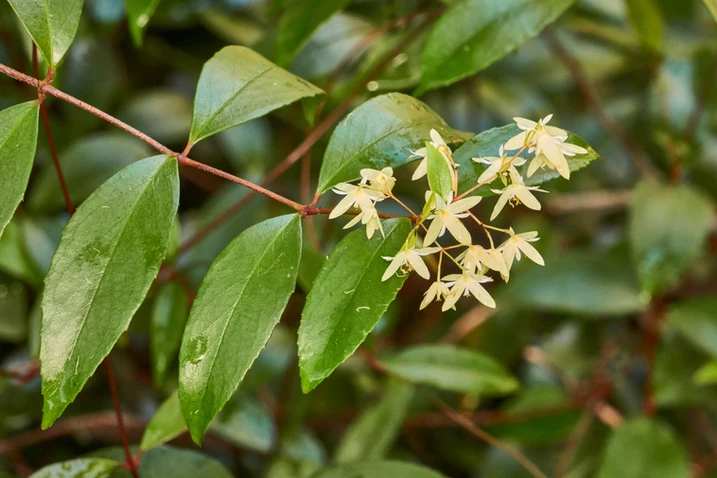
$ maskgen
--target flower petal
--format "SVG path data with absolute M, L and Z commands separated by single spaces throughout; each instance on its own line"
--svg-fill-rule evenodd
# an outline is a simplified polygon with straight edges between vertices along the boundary
M 382 282 L 387 280 L 395 274 L 398 270 L 405 262 L 405 257 L 401 253 L 397 254 L 389 265 L 381 278 Z
M 473 295 L 477 300 L 486 306 L 491 308 L 495 308 L 496 304 L 494 300 L 490 294 L 476 281 L 469 281 L 467 288 Z
M 522 132 L 514 136 L 507 141 L 504 145 L 504 150 L 509 151 L 516 150 L 522 148 L 525 144 L 527 134 L 524 130 Z
M 529 243 L 523 240 L 517 240 L 517 247 L 530 259 L 537 264 L 544 266 L 544 261 L 542 257 L 536 249 Z
M 462 244 L 471 244 L 471 235 L 467 229 L 459 219 L 454 216 L 446 215 L 443 220 L 445 226 L 455 239 Z
M 430 279 L 430 273 L 427 267 L 419 255 L 414 251 L 414 253 L 408 253 L 407 258 L 408 262 L 417 274 L 421 277 L 425 279 Z
M 499 214 L 507 203 L 511 196 L 510 188 L 506 188 L 502 193 L 497 202 L 492 212 L 490 220 L 493 221 Z
M 440 217 L 435 217 L 429 227 L 423 242 L 425 246 L 428 246 L 437 240 L 442 230 L 443 226 L 443 222 Z
M 540 202 L 535 197 L 527 187 L 522 186 L 514 187 L 514 193 L 517 198 L 527 207 L 533 210 L 540 210 L 541 206 Z

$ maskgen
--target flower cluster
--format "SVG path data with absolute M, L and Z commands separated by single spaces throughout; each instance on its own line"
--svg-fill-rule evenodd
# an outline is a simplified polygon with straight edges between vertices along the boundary
M 427 190 L 425 196 L 425 206 L 418 216 L 392 194 L 395 181 L 392 168 L 362 170 L 360 184 L 341 183 L 334 188 L 334 192 L 345 196 L 333 210 L 329 218 L 335 218 L 348 212 L 352 208 L 358 208 L 358 214 L 344 228 L 351 227 L 360 222 L 366 226 L 367 237 L 371 238 L 377 229 L 383 233 L 375 203 L 391 198 L 409 211 L 416 225 L 399 252 L 394 257 L 383 257 L 390 262 L 381 280 L 386 281 L 397 273 L 408 273 L 412 270 L 427 281 L 431 279 L 429 264 L 437 276 L 426 291 L 421 306 L 421 310 L 434 301 L 443 301 L 442 310 L 452 309 L 462 296 L 472 295 L 481 303 L 489 307 L 495 307 L 495 301 L 482 284 L 493 281 L 488 274 L 492 271 L 508 282 L 513 263 L 524 255 L 537 264 L 544 265 L 543 258 L 531 243 L 539 240 L 537 232 L 515 233 L 512 227 L 507 229 L 493 226 L 481 220 L 470 211 L 484 198 L 468 195 L 480 187 L 497 183 L 501 186 L 490 190 L 499 196 L 490 217 L 491 222 L 499 215 L 506 205 L 516 206 L 521 204 L 533 210 L 540 210 L 541 206 L 533 192 L 547 192 L 535 186 L 527 186 L 517 168 L 527 163 L 526 177 L 531 177 L 538 169 L 549 168 L 569 180 L 570 170 L 567 157 L 588 153 L 584 148 L 567 142 L 568 133 L 560 128 L 547 125 L 553 115 L 549 115 L 537 122 L 521 118 L 513 118 L 521 132 L 501 145 L 496 157 L 472 158 L 475 163 L 486 165 L 475 186 L 458 195 L 458 167 L 453 159 L 451 149 L 436 130 L 430 130 L 430 138 L 425 147 L 414 152 L 411 158 L 422 158 L 412 177 L 414 181 L 430 174 L 429 161 L 446 162 L 432 169 L 445 168 L 451 175 L 452 191 Z M 488 246 L 476 245 L 465 222 L 476 224 L 486 234 Z M 438 244 L 439 239 L 446 236 L 446 231 L 455 242 L 450 245 Z M 505 235 L 503 242 L 497 243 L 492 236 L 497 233 Z M 456 270 L 443 276 L 443 264 Z M 425 258 L 438 254 L 438 258 L 427 265 Z

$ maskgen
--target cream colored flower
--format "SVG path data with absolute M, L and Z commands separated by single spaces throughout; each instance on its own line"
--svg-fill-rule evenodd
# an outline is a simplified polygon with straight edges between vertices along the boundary
M 588 152 L 583 148 L 566 142 L 568 134 L 565 130 L 547 125 L 551 118 L 552 114 L 543 118 L 537 123 L 533 121 L 518 117 L 514 119 L 519 128 L 523 131 L 506 142 L 505 149 L 513 150 L 528 146 L 532 153 L 534 149 L 536 158 L 544 154 L 542 162 L 557 170 L 560 175 L 569 180 L 570 170 L 565 156 L 571 156 L 575 154 L 584 154 Z M 539 165 L 535 165 L 532 172 L 536 170 Z
M 333 219 L 342 215 L 352 207 L 357 207 L 362 210 L 373 207 L 374 202 L 383 200 L 386 197 L 381 193 L 371 189 L 362 184 L 356 185 L 345 183 L 340 183 L 332 189 L 337 194 L 345 196 L 335 207 L 329 215 L 329 219 Z
M 481 271 L 481 266 L 485 266 L 489 269 L 499 272 L 502 276 L 507 277 L 509 274 L 509 270 L 505 261 L 500 251 L 494 248 L 486 249 L 477 245 L 471 245 L 463 252 L 457 258 L 468 271 L 473 273 Z
M 544 261 L 542 257 L 539 253 L 530 243 L 539 240 L 538 233 L 534 231 L 519 234 L 515 234 L 512 228 L 510 228 L 510 237 L 504 243 L 500 245 L 498 249 L 502 251 L 502 255 L 508 268 L 511 268 L 514 260 L 520 260 L 522 252 L 530 259 L 537 264 L 544 265 Z
M 432 219 L 432 223 L 429 227 L 424 240 L 424 245 L 430 245 L 443 235 L 447 229 L 457 241 L 463 244 L 471 244 L 471 237 L 469 232 L 459 219 L 469 216 L 467 211 L 474 207 L 480 202 L 482 198 L 478 196 L 469 197 L 453 202 L 452 203 L 453 194 L 449 193 L 447 200 L 445 202 L 439 195 L 435 195 L 435 207 L 433 213 L 428 219 Z
M 527 176 L 530 177 L 538 170 L 546 166 L 550 169 L 554 170 L 558 168 L 558 165 L 553 163 L 544 153 L 536 154 L 528 167 Z M 571 157 L 577 154 L 586 154 L 587 150 L 579 146 L 570 143 L 558 142 L 558 146 L 563 155 Z M 560 162 L 560 167 L 563 168 L 563 173 L 559 169 L 558 172 L 567 179 L 569 179 L 569 166 L 566 159 L 564 164 Z
M 438 281 L 433 282 L 429 288 L 424 294 L 424 297 L 420 305 L 420 311 L 426 307 L 435 300 L 440 301 L 444 299 L 448 295 L 449 291 L 449 287 L 445 283 L 440 280 L 436 280 Z
M 438 132 L 434 129 L 430 130 L 431 143 L 444 157 L 449 164 L 451 163 L 452 154 L 449 147 Z M 425 146 L 413 152 L 413 153 L 409 158 L 419 157 L 423 158 L 419 164 L 412 177 L 412 180 L 416 180 L 421 178 L 427 174 L 427 150 Z
M 396 273 L 399 269 L 408 264 L 411 269 L 415 270 L 419 275 L 425 279 L 430 279 L 430 273 L 421 256 L 433 254 L 442 250 L 438 247 L 431 247 L 419 248 L 411 247 L 413 248 L 399 251 L 394 257 L 382 257 L 386 260 L 391 261 L 381 280 L 386 281 Z
M 387 196 L 390 195 L 397 179 L 393 177 L 393 170 L 391 167 L 387 167 L 380 170 L 366 168 L 359 171 L 362 177 L 361 184 L 366 184 L 368 183 L 370 188 Z
M 360 214 L 359 214 L 343 227 L 343 229 L 347 229 L 359 223 L 359 221 L 366 226 L 366 232 L 368 239 L 372 238 L 376 230 L 379 230 L 384 238 L 385 236 L 378 213 L 373 204 L 370 205 L 370 206 L 363 208 Z
M 512 166 L 508 169 L 511 180 L 511 184 L 502 190 L 490 189 L 495 193 L 501 195 L 496 204 L 490 218 L 491 221 L 497 217 L 508 201 L 522 203 L 527 207 L 534 210 L 540 210 L 541 206 L 539 202 L 532 193 L 531 191 L 547 192 L 535 186 L 526 186 L 521 176 L 515 168 Z
M 503 145 L 501 145 L 499 149 L 499 157 L 472 158 L 473 162 L 489 165 L 480 176 L 477 182 L 480 184 L 486 184 L 496 179 L 501 171 L 509 160 L 507 154 L 505 154 Z M 519 156 L 512 160 L 511 165 L 518 166 L 525 164 L 526 160 L 525 158 Z
M 454 274 L 445 277 L 446 285 L 450 286 L 450 291 L 446 298 L 441 310 L 446 311 L 454 306 L 461 296 L 467 296 L 471 294 L 480 302 L 488 307 L 495 308 L 495 301 L 480 283 L 491 282 L 491 278 L 481 275 L 474 274 L 465 270 L 462 274 Z

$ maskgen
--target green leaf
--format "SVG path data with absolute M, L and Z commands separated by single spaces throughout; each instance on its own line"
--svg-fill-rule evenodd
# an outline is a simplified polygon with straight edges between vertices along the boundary
M 713 225 L 714 212 L 710 201 L 687 185 L 672 186 L 664 185 L 654 180 L 645 180 L 636 187 L 631 201 L 629 227 L 632 250 L 642 288 L 646 293 L 651 294 L 678 281 L 680 277 L 700 256 L 706 238 Z
M 412 382 L 429 385 L 441 389 L 461 393 L 471 393 L 486 396 L 498 396 L 512 393 L 519 388 L 519 382 L 499 363 L 490 357 L 478 352 L 449 345 L 441 345 L 435 344 L 414 346 L 401 352 L 393 358 L 382 360 L 383 365 L 393 374 Z
M 711 14 L 715 21 L 717 21 L 717 0 L 703 0 L 704 3 L 707 8 Z
M 504 295 L 497 299 L 518 307 L 563 312 L 582 315 L 586 317 L 619 316 L 643 311 L 645 305 L 640 295 L 639 287 L 630 267 L 626 267 L 627 257 L 621 254 L 596 254 L 591 251 L 564 254 L 548 259 L 544 267 L 534 266 L 525 271 L 510 283 Z
M 170 365 L 175 359 L 181 343 L 188 312 L 188 304 L 186 295 L 182 287 L 173 281 L 160 286 L 153 304 L 151 314 L 151 326 L 150 339 L 153 374 L 155 387 L 159 388 L 164 381 Z
M 569 7 L 573 4 L 575 0 L 463 0 L 456 3 L 447 10 L 435 24 L 429 35 L 421 57 L 423 76 L 416 94 L 422 94 L 429 90 L 448 85 L 478 72 L 504 57 L 540 33 L 541 30 L 553 22 Z
M 331 137 L 325 153 L 318 181 L 318 192 L 322 193 L 338 183 L 359 179 L 362 168 L 381 169 L 388 166 L 395 168 L 407 163 L 414 150 L 423 147 L 430 136 L 430 130 L 435 129 L 449 143 L 461 142 L 469 137 L 471 133 L 463 133 L 449 127 L 438 115 L 422 102 L 412 97 L 399 93 L 388 93 L 374 98 L 362 104 L 347 116 L 337 127 Z
M 607 444 L 602 463 L 597 478 L 686 478 L 690 476 L 689 467 L 689 462 L 681 445 L 668 425 L 656 420 L 645 418 L 637 418 L 624 423 L 614 431 Z
M 92 194 L 100 185 L 121 169 L 151 154 L 151 150 L 142 142 L 124 133 L 110 132 L 102 132 L 79 139 L 60 155 L 60 162 L 68 189 L 73 203 L 79 204 Z M 47 164 L 33 181 L 28 198 L 28 206 L 35 211 L 57 211 L 64 210 L 65 204 L 54 164 Z
M 138 309 L 158 271 L 167 250 L 179 199 L 178 165 L 175 157 L 155 156 L 135 163 L 122 170 L 105 183 L 82 204 L 65 228 L 46 279 L 42 302 L 43 314 L 41 355 L 44 399 L 43 428 L 49 427 L 72 401 L 120 336 L 127 328 L 134 313 Z
M 34 101 L 29 101 L 0 111 L 0 182 L 0 237 L 24 195 L 32 168 L 37 144 L 38 120 L 39 105 Z
M 453 168 L 442 155 L 430 142 L 426 142 L 427 160 L 427 174 L 430 190 L 434 192 L 447 201 L 453 187 Z
M 279 65 L 287 67 L 298 52 L 302 48 L 317 29 L 348 4 L 351 0 L 293 0 L 285 6 L 281 16 L 278 21 L 276 33 L 276 60 Z
M 142 455 L 138 472 L 140 478 L 196 478 L 200 477 L 223 478 L 233 478 L 232 474 L 220 463 L 211 457 L 195 451 L 175 448 L 166 447 L 155 448 Z
M 654 402 L 661 408 L 673 407 L 710 406 L 717 400 L 717 387 L 696 383 L 694 379 L 695 375 L 710 357 L 695 347 L 679 334 L 663 333 L 655 357 L 652 382 Z
M 630 20 L 644 45 L 649 48 L 657 52 L 661 51 L 664 34 L 664 21 L 656 0 L 626 0 L 626 4 Z
M 514 124 L 490 129 L 476 135 L 467 141 L 453 153 L 453 158 L 459 168 L 459 192 L 465 191 L 475 186 L 479 177 L 488 166 L 474 161 L 471 158 L 492 157 L 498 156 L 500 146 L 522 131 Z M 587 154 L 567 157 L 568 164 L 571 172 L 577 171 L 585 167 L 591 162 L 600 157 L 582 138 L 570 133 L 566 142 L 580 146 L 588 150 Z M 538 185 L 560 176 L 557 171 L 548 169 L 540 169 L 529 178 L 527 176 L 527 168 L 529 163 L 519 168 L 526 184 L 532 186 Z M 475 194 L 483 196 L 489 196 L 495 194 L 490 189 L 490 185 L 485 185 L 477 190 Z M 524 153 L 520 156 L 534 156 Z
M 411 230 L 411 223 L 406 219 L 391 219 L 383 222 L 385 237 L 377 234 L 370 240 L 366 238 L 366 233 L 361 229 L 353 231 L 334 247 L 314 283 L 307 299 L 298 333 L 298 350 L 302 387 L 305 393 L 313 389 L 358 348 L 381 318 L 407 277 L 395 276 L 382 283 L 381 278 L 389 263 L 382 257 L 395 255 L 400 249 Z
M 68 461 L 62 462 L 47 466 L 33 474 L 29 478 L 109 478 L 114 470 L 121 464 L 117 461 L 99 458 L 81 458 Z
M 389 477 L 394 478 L 443 478 L 443 475 L 428 468 L 406 462 L 398 461 L 385 460 L 372 462 L 348 464 L 327 468 L 312 476 L 312 478 L 385 478 Z
M 670 308 L 667 315 L 669 325 L 675 328 L 687 339 L 697 347 L 717 359 L 717 317 L 715 313 L 717 309 L 717 297 L 711 296 L 704 296 L 694 299 L 675 303 Z
M 717 384 L 717 359 L 706 364 L 698 369 L 693 375 L 693 380 L 694 384 L 702 386 L 708 385 L 712 385 Z
M 414 395 L 415 389 L 409 384 L 396 380 L 390 382 L 386 390 L 379 401 L 360 416 L 346 432 L 338 446 L 334 459 L 335 463 L 348 463 L 369 460 L 377 460 L 383 458 L 393 445 L 400 431 L 407 414 L 409 405 Z
M 277 437 L 277 431 L 272 414 L 263 406 L 256 401 L 243 396 L 239 396 L 233 400 L 211 424 L 210 429 L 212 434 L 218 435 L 240 447 L 254 450 L 264 453 L 271 452 Z
M 178 393 L 176 391 L 166 399 L 155 413 L 146 428 L 140 444 L 140 450 L 145 451 L 155 448 L 175 438 L 185 432 L 187 428 L 181 409 Z
M 129 28 L 134 42 L 138 48 L 143 44 L 144 31 L 161 0 L 125 0 L 125 7 L 127 12 Z
M 82 11 L 83 0 L 8 0 L 8 1 L 36 44 L 39 50 L 52 68 L 56 67 L 71 45 L 77 31 Z
M 302 79 L 278 67 L 257 53 L 247 48 L 238 46 L 229 46 L 224 48 L 205 64 L 198 83 L 194 106 L 194 114 L 189 141 L 194 144 L 207 137 L 262 116 L 274 110 L 302 99 L 313 98 L 324 93 L 323 91 Z M 311 103 L 316 103 L 315 98 Z
M 248 229 L 231 242 L 213 263 L 202 284 L 190 313 L 180 353 L 180 378 L 179 394 L 184 414 L 194 441 L 199 443 L 208 425 L 229 399 L 268 340 L 294 290 L 301 252 L 301 230 L 300 215 L 293 214 L 270 219 Z

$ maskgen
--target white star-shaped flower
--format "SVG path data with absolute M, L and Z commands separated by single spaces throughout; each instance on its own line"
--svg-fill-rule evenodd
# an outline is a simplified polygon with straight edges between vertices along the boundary
M 491 221 L 495 219 L 509 201 L 517 200 L 517 202 L 522 203 L 527 207 L 534 210 L 540 210 L 541 206 L 539 202 L 532 193 L 531 191 L 547 192 L 536 186 L 526 186 L 521 176 L 515 168 L 512 166 L 508 169 L 511 180 L 511 184 L 501 190 L 495 189 L 490 189 L 495 193 L 501 195 L 496 204 L 490 218 Z
M 441 310 L 445 311 L 453 307 L 461 296 L 467 296 L 471 294 L 481 303 L 494 309 L 496 305 L 494 300 L 480 283 L 491 282 L 491 278 L 465 271 L 461 274 L 454 274 L 445 277 L 446 285 L 450 286 L 450 292 L 446 297 Z
M 386 167 L 379 171 L 374 169 L 366 168 L 361 170 L 360 173 L 362 177 L 361 184 L 369 184 L 370 188 L 387 196 L 390 195 L 397 179 L 393 177 L 393 169 L 390 167 Z
M 511 268 L 514 260 L 520 260 L 522 252 L 530 259 L 537 264 L 544 265 L 544 261 L 540 253 L 529 243 L 539 241 L 538 233 L 534 231 L 519 234 L 515 234 L 512 228 L 510 228 L 510 236 L 505 242 L 500 245 L 498 249 L 502 251 L 502 255 L 508 268 Z
M 504 147 L 502 144 L 499 149 L 499 156 L 495 157 L 471 158 L 474 162 L 488 165 L 488 166 L 479 177 L 477 182 L 480 184 L 486 184 L 496 179 L 504 166 L 509 160 L 504 151 Z M 526 159 L 522 157 L 517 157 L 511 161 L 511 165 L 518 166 L 525 164 Z
M 434 129 L 430 130 L 431 143 L 444 157 L 449 164 L 451 163 L 451 150 L 439 133 Z M 427 174 L 427 150 L 425 146 L 413 152 L 413 153 L 409 158 L 419 157 L 423 158 L 412 176 L 412 180 L 416 180 L 421 178 Z
M 350 222 L 345 225 L 343 229 L 347 229 L 359 223 L 359 221 L 366 226 L 366 232 L 368 239 L 372 238 L 376 230 L 379 230 L 383 236 L 385 236 L 378 213 L 373 204 L 365 208 L 354 218 Z
M 474 207 L 480 202 L 482 198 L 478 196 L 469 197 L 453 202 L 452 203 L 453 194 L 450 192 L 446 202 L 439 196 L 435 194 L 435 207 L 432 215 L 428 217 L 432 222 L 426 234 L 424 241 L 424 245 L 429 245 L 436 241 L 436 239 L 444 234 L 447 229 L 458 242 L 464 244 L 471 244 L 471 237 L 469 232 L 459 219 L 469 216 L 467 211 Z
M 480 271 L 482 265 L 490 269 L 498 272 L 506 278 L 509 274 L 509 270 L 505 261 L 499 250 L 493 248 L 487 249 L 477 245 L 470 245 L 466 250 L 457 257 L 458 260 L 462 261 L 462 265 L 470 272 L 475 272 Z
M 426 292 L 424 293 L 424 297 L 420 305 L 420 311 L 426 307 L 435 300 L 440 301 L 444 299 L 449 293 L 449 287 L 445 283 L 440 280 L 436 280 L 438 281 L 433 282 Z
M 386 197 L 381 193 L 371 189 L 364 185 L 355 185 L 347 183 L 340 183 L 332 189 L 337 194 L 345 196 L 335 207 L 329 215 L 329 219 L 333 219 L 342 215 L 352 207 L 357 207 L 362 210 L 373 207 L 374 202 L 383 200 Z
M 430 273 L 421 256 L 433 254 L 441 250 L 441 247 L 429 247 L 419 248 L 411 247 L 413 248 L 399 251 L 394 257 L 386 257 L 382 256 L 386 261 L 391 261 L 382 277 L 382 281 L 386 281 L 396 273 L 403 266 L 408 265 L 426 280 L 430 278 Z
M 556 170 L 558 166 L 552 162 L 544 153 L 540 154 L 536 154 L 528 167 L 527 176 L 530 177 L 538 170 L 546 166 L 550 169 Z M 586 154 L 587 150 L 579 146 L 569 143 L 558 141 L 558 147 L 563 155 L 571 157 L 577 154 Z M 569 167 L 566 160 L 565 164 L 561 164 L 561 168 L 567 168 L 567 177 L 561 173 L 563 177 L 569 178 Z

